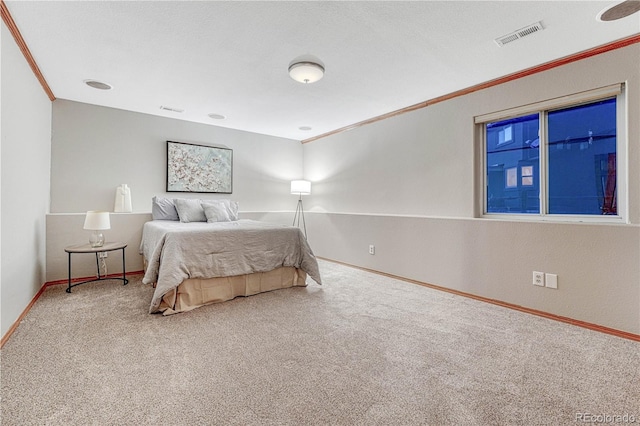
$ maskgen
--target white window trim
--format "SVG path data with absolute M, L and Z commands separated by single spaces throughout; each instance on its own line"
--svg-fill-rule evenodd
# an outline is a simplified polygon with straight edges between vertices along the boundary
M 628 142 L 628 121 L 627 117 L 628 105 L 628 98 L 624 89 L 626 83 L 617 83 L 611 85 L 587 91 L 509 109 L 481 115 L 474 117 L 474 123 L 478 126 L 481 137 L 480 167 L 481 177 L 479 181 L 481 185 L 479 193 L 482 198 L 480 217 L 490 219 L 517 221 L 532 221 L 606 223 L 628 224 L 628 178 L 627 174 Z M 617 215 L 577 215 L 551 214 L 545 213 L 547 209 L 547 173 L 540 167 L 540 189 L 541 213 L 487 213 L 486 132 L 485 123 L 508 119 L 529 114 L 540 113 L 540 133 L 545 135 L 545 144 L 540 146 L 540 165 L 546 165 L 547 158 L 546 115 L 548 111 L 603 100 L 612 97 L 616 98 L 617 111 L 616 116 L 617 133 L 616 138 L 616 161 Z
M 560 109 L 560 108 L 579 105 L 579 104 L 617 96 L 623 93 L 624 83 L 615 84 L 587 91 L 522 106 L 478 116 L 474 117 L 474 124 L 483 124 L 490 122 L 536 113 L 542 110 Z

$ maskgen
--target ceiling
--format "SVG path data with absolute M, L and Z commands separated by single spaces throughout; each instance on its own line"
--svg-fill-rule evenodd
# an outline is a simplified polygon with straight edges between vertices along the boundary
M 4 2 L 56 98 L 70 100 L 299 140 L 319 135 L 569 55 L 640 33 L 640 13 L 612 22 L 598 21 L 596 15 L 621 1 L 391 1 L 387 2 L 343 1 L 8 1 Z M 314 55 L 324 63 L 327 72 L 321 81 L 305 85 L 290 79 L 287 70 L 291 61 L 301 55 Z M 545 29 L 499 48 L 493 40 L 540 21 Z M 113 90 L 96 90 L 83 83 L 89 78 L 112 84 Z M 227 116 L 224 120 L 210 119 L 210 112 Z M 161 106 L 185 110 L 181 113 L 162 110 Z

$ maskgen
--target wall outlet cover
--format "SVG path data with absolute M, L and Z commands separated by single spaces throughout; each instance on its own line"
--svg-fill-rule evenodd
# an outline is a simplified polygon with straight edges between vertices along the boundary
M 533 285 L 544 287 L 545 285 L 545 279 L 544 272 L 533 271 Z

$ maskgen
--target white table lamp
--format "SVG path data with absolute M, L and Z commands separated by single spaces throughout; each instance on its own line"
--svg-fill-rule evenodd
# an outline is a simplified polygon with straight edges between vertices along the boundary
M 303 225 L 305 238 L 307 237 L 306 228 L 306 224 L 304 216 L 304 212 L 302 200 L 302 195 L 307 195 L 311 193 L 311 182 L 304 180 L 292 180 L 291 183 L 291 194 L 295 194 L 299 195 L 298 203 L 292 226 L 299 226 L 300 218 L 302 218 Z
M 105 241 L 104 236 L 100 231 L 110 229 L 110 219 L 109 212 L 101 211 L 87 211 L 83 229 L 93 231 L 89 240 L 91 247 L 102 247 Z

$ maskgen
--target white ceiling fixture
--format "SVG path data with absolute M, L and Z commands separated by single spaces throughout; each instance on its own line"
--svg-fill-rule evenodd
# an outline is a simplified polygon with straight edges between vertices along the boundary
M 304 55 L 293 60 L 290 64 L 288 69 L 290 77 L 294 80 L 306 84 L 313 83 L 318 81 L 323 78 L 325 70 L 324 65 L 315 57 L 308 55 Z
M 208 115 L 211 119 L 218 120 L 223 120 L 227 117 L 221 114 L 213 113 L 208 114 Z
M 88 80 L 84 80 L 84 83 L 89 86 L 95 89 L 102 90 L 111 90 L 113 86 L 109 85 L 111 84 L 106 83 L 96 80 L 90 79 L 86 79 Z
M 608 22 L 617 20 L 622 19 L 640 11 L 640 0 L 626 0 L 621 3 L 605 9 L 597 15 L 597 19 L 600 21 Z

